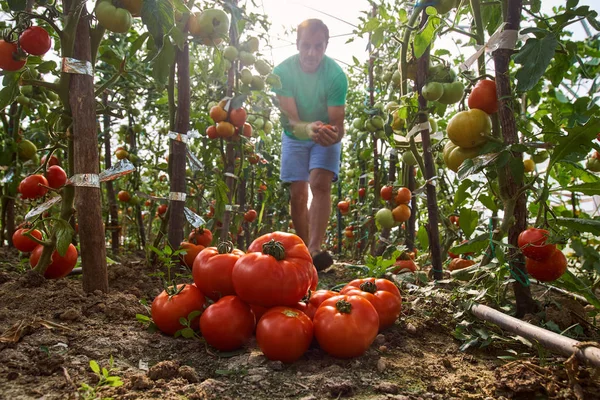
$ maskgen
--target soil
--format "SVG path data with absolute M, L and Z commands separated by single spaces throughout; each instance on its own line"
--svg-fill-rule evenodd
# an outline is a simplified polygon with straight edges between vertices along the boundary
M 0 247 L 0 399 L 66 399 L 89 398 L 140 399 L 322 399 L 332 398 L 375 399 L 600 399 L 600 388 L 597 371 L 512 340 L 496 341 L 482 349 L 458 350 L 462 344 L 451 335 L 458 322 L 453 318 L 458 309 L 440 298 L 412 294 L 403 289 L 403 312 L 396 325 L 381 333 L 366 354 L 355 359 L 343 360 L 329 357 L 315 343 L 300 360 L 289 365 L 267 360 L 253 341 L 240 352 L 219 355 L 197 339 L 174 338 L 149 330 L 136 319 L 136 314 L 150 315 L 147 305 L 162 290 L 158 278 L 152 277 L 142 258 L 130 255 L 123 262 L 109 265 L 110 292 L 83 293 L 80 276 L 59 280 L 32 280 L 16 252 Z M 339 263 L 320 273 L 321 285 L 329 287 L 352 279 L 351 271 Z M 107 369 L 107 375 L 120 378 L 121 386 L 99 385 L 99 379 L 90 366 L 90 360 Z M 497 357 L 515 354 L 515 359 L 508 361 Z

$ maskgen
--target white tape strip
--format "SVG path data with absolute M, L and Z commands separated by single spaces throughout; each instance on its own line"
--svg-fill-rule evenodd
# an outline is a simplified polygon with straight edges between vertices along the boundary
M 168 136 L 170 139 L 181 142 L 186 143 L 188 142 L 188 138 L 187 135 L 171 131 L 169 131 Z
M 67 57 L 62 57 L 62 72 L 73 74 L 79 74 L 93 76 L 93 67 L 90 61 L 85 61 Z
M 431 130 L 430 125 L 428 121 L 416 125 L 410 130 L 406 137 L 408 139 L 409 139 L 416 134 L 426 130 Z
M 178 192 L 170 192 L 169 195 L 169 200 L 176 201 L 185 201 L 187 196 L 186 193 Z
M 76 174 L 70 178 L 68 184 L 79 187 L 87 187 L 100 188 L 100 176 L 97 174 Z
M 240 178 L 239 177 L 232 173 L 226 172 L 223 174 L 227 177 L 230 177 L 236 179 L 236 180 Z
M 463 63 L 458 66 L 461 71 L 467 71 L 484 52 L 492 52 L 498 49 L 514 49 L 516 45 L 518 37 L 518 30 L 503 30 L 506 24 L 507 23 L 502 23 L 495 32 L 489 39 L 485 45 L 481 47 L 479 47 L 475 54 L 474 54 Z

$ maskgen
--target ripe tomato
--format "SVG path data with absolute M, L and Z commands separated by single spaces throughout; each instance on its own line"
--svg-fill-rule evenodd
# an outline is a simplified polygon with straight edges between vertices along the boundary
M 310 291 L 315 291 L 318 285 L 319 279 L 318 275 L 318 271 L 314 265 L 313 264 L 312 273 L 312 277 L 311 284 L 309 288 Z
M 229 112 L 229 122 L 235 126 L 235 127 L 239 127 L 243 126 L 246 122 L 247 115 L 246 111 L 242 106 L 241 108 L 233 109 Z
M 391 200 L 393 192 L 393 187 L 389 185 L 385 186 L 383 186 L 380 191 L 380 195 L 383 200 L 387 201 Z
M 225 296 L 207 308 L 202 315 L 200 319 L 200 328 L 202 335 L 208 344 L 221 351 L 231 351 L 240 348 L 251 338 L 255 328 L 255 317 L 249 305 L 244 302 L 237 296 Z
M 354 238 L 354 231 L 351 229 L 350 229 L 347 227 L 344 232 L 344 235 L 348 238 Z
M 157 211 L 158 215 L 162 215 L 166 213 L 168 206 L 165 204 L 160 204 L 157 209 Z
M 338 202 L 337 206 L 342 215 L 344 215 L 348 213 L 350 205 L 349 202 L 344 200 L 345 201 L 342 201 Z
M 16 230 L 13 234 L 12 239 L 13 246 L 18 250 L 22 252 L 30 252 L 35 249 L 39 245 L 28 237 L 24 236 L 23 233 L 28 232 L 34 237 L 41 240 L 42 238 L 42 234 L 39 230 L 33 229 L 34 230 L 25 229 L 21 228 Z
M 548 258 L 543 260 L 537 260 L 530 258 L 526 258 L 526 269 L 531 276 L 539 281 L 546 282 L 553 281 L 557 279 L 565 273 L 567 268 L 567 260 L 563 253 L 555 247 L 554 250 Z
M 243 136 L 250 138 L 252 137 L 252 126 L 248 123 L 247 122 L 243 124 Z
M 447 128 L 447 134 L 449 139 L 456 145 L 464 149 L 474 148 L 482 145 L 488 141 L 486 136 L 491 134 L 492 126 L 491 120 L 487 113 L 478 109 L 473 109 L 466 111 L 461 111 L 453 116 L 448 123 Z
M 212 232 L 208 229 L 198 228 L 189 233 L 188 240 L 190 243 L 194 243 L 205 246 L 205 247 L 209 247 L 212 241 L 213 237 Z M 213 213 L 214 213 L 214 207 L 210 206 Z
M 64 256 L 60 256 L 57 250 L 54 250 L 51 256 L 51 262 L 44 273 L 44 277 L 47 279 L 58 279 L 67 276 L 73 269 L 77 262 L 78 254 L 77 250 L 73 244 L 69 244 L 67 251 Z M 29 259 L 30 265 L 33 269 L 37 265 L 42 253 L 44 246 L 38 245 L 32 252 Z
M 58 158 L 54 155 L 52 155 L 49 160 L 47 166 L 49 167 L 55 165 L 59 165 L 60 167 L 60 162 Z M 47 157 L 45 154 L 41 159 L 40 165 L 43 165 L 45 162 Z
M 314 317 L 316 311 L 321 304 L 326 300 L 332 297 L 340 295 L 339 293 L 334 291 L 326 290 L 318 290 L 311 293 L 309 299 L 307 303 L 305 312 L 308 317 L 312 320 Z
M 253 209 L 249 209 L 244 215 L 244 220 L 250 223 L 252 223 L 257 217 L 257 212 Z
M 366 298 L 375 308 L 379 316 L 379 329 L 380 331 L 394 324 L 400 314 L 401 310 L 402 299 L 398 288 L 390 281 L 386 279 L 364 278 L 366 279 L 356 279 L 347 284 L 340 292 L 340 294 L 352 295 L 356 295 Z
M 51 188 L 57 189 L 63 186 L 67 181 L 67 176 L 65 171 L 61 167 L 57 165 L 53 165 L 48 168 L 46 172 L 46 178 L 48 182 L 48 186 L 53 187 Z
M 22 33 L 19 38 L 19 43 L 22 49 L 26 52 L 32 55 L 40 56 L 46 53 L 50 49 L 51 45 L 51 40 L 50 36 L 47 31 L 43 28 L 39 26 L 31 26 Z
M 0 69 L 7 71 L 16 71 L 21 69 L 26 63 L 26 59 L 21 60 L 14 57 L 17 56 L 17 44 L 12 42 L 7 42 L 0 39 Z
M 219 137 L 219 136 L 216 129 L 216 125 L 211 125 L 207 127 L 206 132 L 207 135 L 209 139 L 215 139 Z
M 406 187 L 402 187 L 398 189 L 395 199 L 395 203 L 399 205 L 400 204 L 409 204 L 411 200 L 412 195 L 411 191 L 407 188 Z
M 451 215 L 449 218 L 449 222 L 454 225 L 457 226 L 459 226 L 459 217 L 455 215 Z
M 488 114 L 492 114 L 498 111 L 498 104 L 496 84 L 495 81 L 487 79 L 483 79 L 476 84 L 472 90 L 468 98 L 468 107 L 471 109 L 480 109 Z
M 217 300 L 224 296 L 236 294 L 232 280 L 232 271 L 235 264 L 240 257 L 244 255 L 243 251 L 234 248 L 232 242 L 222 242 L 216 247 L 208 247 L 200 252 L 193 262 L 192 275 L 195 283 L 206 296 L 213 300 Z
M 131 198 L 130 194 L 126 191 L 122 190 L 123 191 L 119 191 L 117 195 L 119 201 L 124 202 L 129 202 Z
M 548 230 L 531 227 L 520 233 L 518 240 L 518 245 L 525 256 L 534 260 L 541 261 L 548 259 L 554 252 L 557 247 L 553 244 L 546 244 L 549 233 Z
M 21 192 L 23 199 L 35 199 L 43 196 L 47 193 L 48 189 L 42 185 L 48 186 L 48 181 L 44 176 L 39 174 L 35 174 L 27 177 L 22 180 L 19 186 L 19 191 Z
M 151 307 L 151 313 L 152 319 L 157 326 L 162 332 L 172 336 L 178 331 L 185 327 L 179 322 L 180 318 L 187 319 L 190 313 L 194 311 L 198 311 L 202 312 L 205 304 L 205 297 L 195 285 L 191 284 L 179 284 L 175 290 L 172 285 L 167 290 L 163 290 L 153 301 Z M 190 326 L 195 326 L 198 322 L 198 317 L 191 322 Z
M 313 270 L 312 257 L 302 239 L 296 235 L 283 232 L 273 232 L 262 236 L 253 241 L 249 247 L 248 252 L 237 261 L 233 269 L 232 276 L 233 284 L 236 292 L 241 299 L 251 304 L 255 304 L 269 307 L 281 305 L 293 306 L 303 298 L 311 285 Z
M 321 348 L 332 356 L 340 358 L 350 358 L 359 356 L 365 353 L 377 335 L 379 328 L 379 316 L 373 305 L 363 297 L 354 295 L 338 295 L 323 301 L 315 313 L 313 321 L 315 336 Z
M 359 188 L 358 193 L 360 199 L 361 197 L 361 199 L 365 196 L 366 192 L 366 189 L 364 188 Z
M 182 241 L 179 248 L 181 250 L 185 250 L 186 254 L 180 257 L 183 264 L 189 268 L 192 268 L 194 261 L 196 257 L 205 247 L 201 245 L 197 245 L 184 241 Z M 204 291 L 196 284 L 201 290 L 204 294 Z
M 392 214 L 394 221 L 399 222 L 403 222 L 407 221 L 410 217 L 411 215 L 411 211 L 410 207 L 406 204 L 400 204 L 392 210 Z
M 470 266 L 475 264 L 474 260 L 469 260 L 460 258 L 456 257 L 458 258 L 453 258 L 449 265 L 448 266 L 448 270 L 451 271 L 457 270 L 469 267 Z
M 279 306 L 270 309 L 262 316 L 256 327 L 256 335 L 257 343 L 263 353 L 269 360 L 280 361 L 286 363 L 292 363 L 301 357 L 308 349 L 313 338 L 313 324 L 310 318 L 301 311 L 292 308 Z
M 417 270 L 417 266 L 414 260 L 410 259 L 408 260 L 397 260 L 394 264 L 394 268 L 391 273 L 397 273 L 403 270 L 403 269 L 407 269 L 411 271 L 411 272 L 415 272 Z
M 227 120 L 227 111 L 226 111 L 221 107 L 218 105 L 214 105 L 209 111 L 209 115 L 212 120 L 216 123 Z

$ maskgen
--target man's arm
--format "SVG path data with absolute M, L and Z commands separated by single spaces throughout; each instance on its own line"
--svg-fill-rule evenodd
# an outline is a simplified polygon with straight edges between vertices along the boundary
M 337 130 L 337 137 L 336 142 L 341 141 L 345 133 L 344 125 L 345 115 L 345 106 L 329 106 L 328 109 L 328 113 L 330 125 L 334 126 Z
M 299 117 L 296 103 L 294 97 L 278 96 L 280 110 L 287 116 L 290 125 L 293 131 L 294 136 L 299 139 L 313 139 L 316 134 L 316 132 L 322 124 L 320 121 L 312 122 L 301 121 Z

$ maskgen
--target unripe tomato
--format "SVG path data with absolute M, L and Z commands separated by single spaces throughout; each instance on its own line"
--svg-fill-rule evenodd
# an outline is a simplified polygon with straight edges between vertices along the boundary
M 587 159 L 586 163 L 586 167 L 589 171 L 594 172 L 600 172 L 600 158 L 591 157 Z
M 31 26 L 22 33 L 19 38 L 19 43 L 22 49 L 26 52 L 32 55 L 40 56 L 46 53 L 50 49 L 51 45 L 51 40 L 50 36 L 47 31 L 43 28 L 39 26 Z
M 26 59 L 21 60 L 14 57 L 18 54 L 17 44 L 13 42 L 7 42 L 0 39 L 0 69 L 7 71 L 16 71 L 21 69 L 26 63 Z
M 15 231 L 12 237 L 12 242 L 14 247 L 18 250 L 22 252 L 30 252 L 34 250 L 39 244 L 29 238 L 23 235 L 26 232 L 28 232 L 34 237 L 41 240 L 42 238 L 42 233 L 38 230 L 35 229 L 31 230 L 21 228 Z
M 447 130 L 448 138 L 456 145 L 462 148 L 467 149 L 474 148 L 482 145 L 488 141 L 486 135 L 491 135 L 492 126 L 491 119 L 484 111 L 477 109 L 471 109 L 473 110 L 463 111 L 456 114 L 448 121 Z
M 480 109 L 488 114 L 492 114 L 498 111 L 498 105 L 496 84 L 495 81 L 487 79 L 483 79 L 476 84 L 468 98 L 468 105 L 470 109 Z
M 458 172 L 459 167 L 466 159 L 470 159 L 476 157 L 479 153 L 481 147 L 477 147 L 468 149 L 463 148 L 456 145 L 451 141 L 448 141 L 444 147 L 443 152 L 443 156 L 444 162 L 449 169 L 455 172 Z
M 96 16 L 101 26 L 114 33 L 124 33 L 128 31 L 132 24 L 132 15 L 126 8 L 118 8 L 113 5 L 111 0 L 101 0 L 96 4 L 95 11 Z
M 524 168 L 524 172 L 526 173 L 530 173 L 534 171 L 535 169 L 535 162 L 531 159 L 527 159 L 523 161 Z
M 450 83 L 443 83 L 443 92 L 442 96 L 437 101 L 441 103 L 447 105 L 456 103 L 460 101 L 463 96 L 464 92 L 464 85 L 461 81 L 457 81 Z

